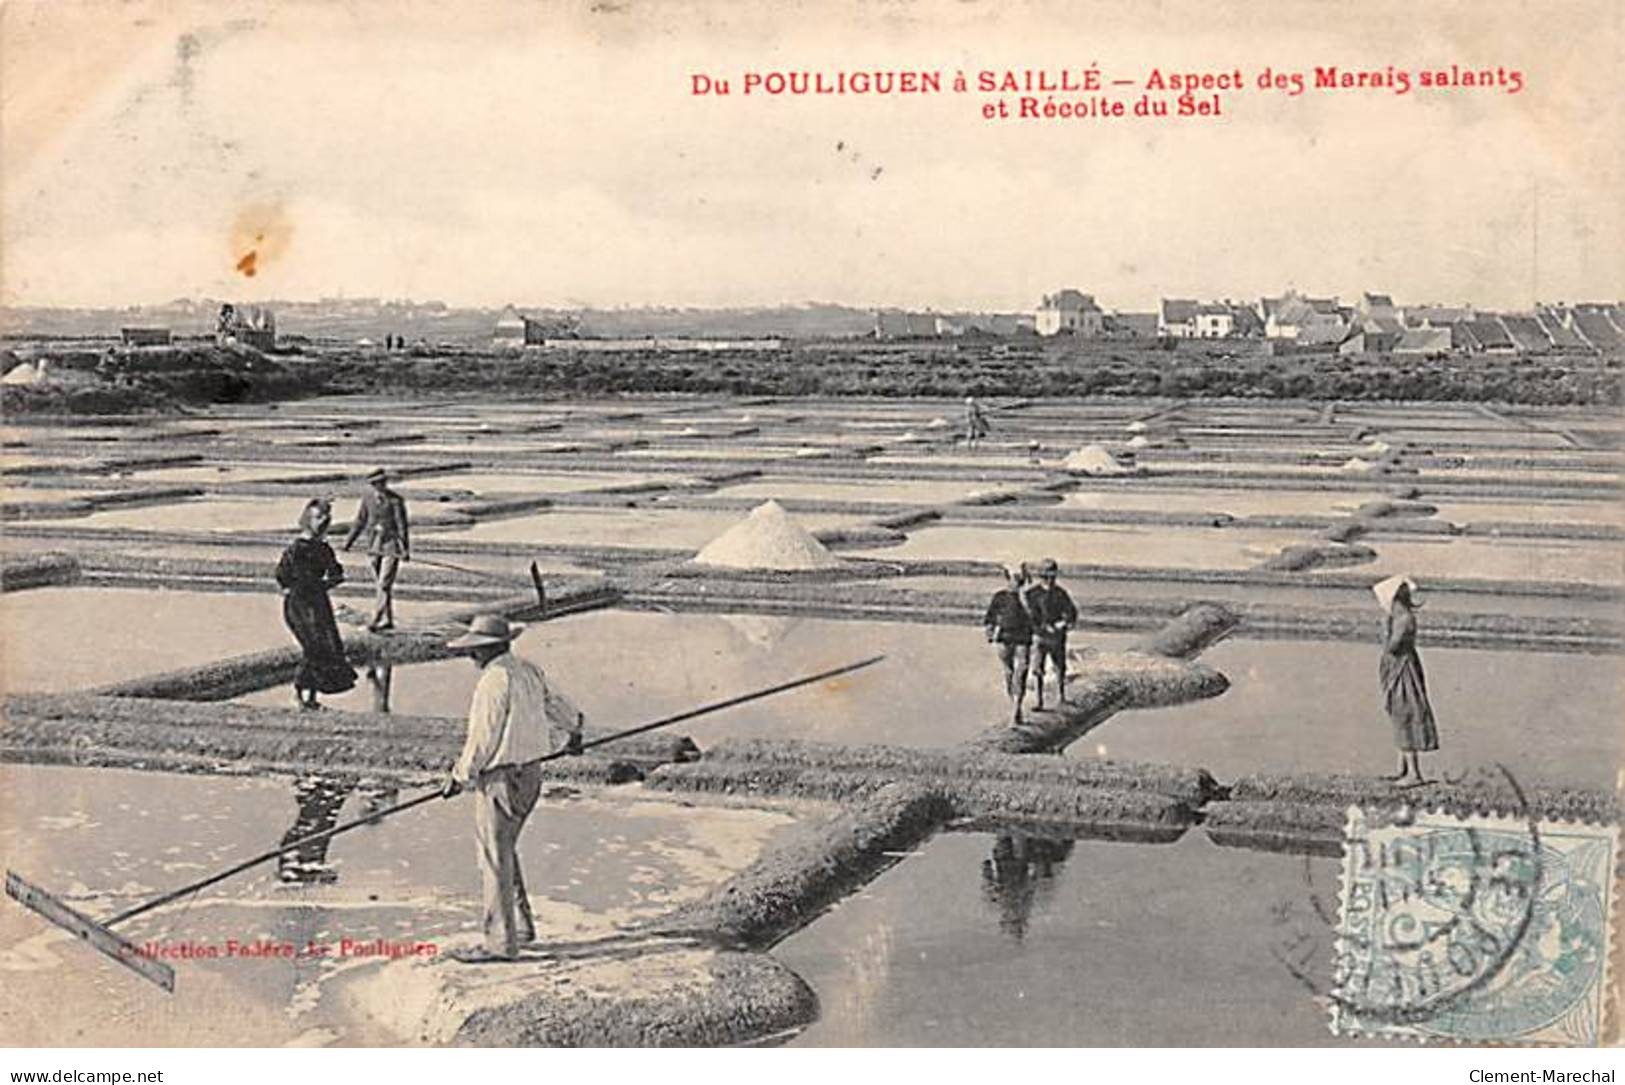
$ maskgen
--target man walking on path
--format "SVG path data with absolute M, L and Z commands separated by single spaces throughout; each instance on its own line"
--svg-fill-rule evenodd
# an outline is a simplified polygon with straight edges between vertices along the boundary
M 516 959 L 520 946 L 535 941 L 534 921 L 517 852 L 517 839 L 541 792 L 542 774 L 538 759 L 560 750 L 580 754 L 583 714 L 535 665 L 508 650 L 523 628 L 493 614 L 474 618 L 467 633 L 447 644 L 452 649 L 466 649 L 482 672 L 473 694 L 465 746 L 441 789 L 448 799 L 466 788 L 474 789 L 477 851 L 482 878 L 484 947 L 451 950 L 453 958 L 468 963 Z
M 966 407 L 966 443 L 968 447 L 974 448 L 981 439 L 987 437 L 990 431 L 990 426 L 983 410 L 975 397 L 967 397 L 965 401 Z
M 376 607 L 368 628 L 375 632 L 394 628 L 393 605 L 393 590 L 400 562 L 411 561 L 406 503 L 401 496 L 389 488 L 387 470 L 377 467 L 365 477 L 371 488 L 363 497 L 350 526 L 343 548 L 348 552 L 364 531 L 367 535 L 367 551 L 376 586 Z
M 1035 631 L 1022 593 L 1028 582 L 1026 566 L 1018 565 L 1006 569 L 1007 585 L 993 595 L 986 612 L 984 624 L 988 641 L 994 645 L 1003 668 L 1006 690 L 1013 703 L 1012 726 L 1018 726 L 1023 722 L 1022 709 L 1030 662 L 1030 645 Z
M 1053 662 L 1056 674 L 1057 701 L 1063 699 L 1065 690 L 1067 633 L 1077 619 L 1077 612 L 1070 595 L 1056 584 L 1059 568 L 1054 559 L 1045 559 L 1040 566 L 1040 583 L 1030 588 L 1026 596 L 1027 606 L 1034 624 L 1034 648 L 1036 676 L 1036 707 L 1042 710 L 1046 660 Z

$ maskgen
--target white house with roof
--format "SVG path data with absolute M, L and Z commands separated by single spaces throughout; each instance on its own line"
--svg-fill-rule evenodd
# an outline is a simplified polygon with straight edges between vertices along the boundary
M 1163 298 L 1159 306 L 1156 333 L 1160 336 L 1178 338 L 1189 338 L 1197 336 L 1197 320 L 1199 305 L 1194 299 Z
M 1104 314 L 1092 296 L 1068 288 L 1043 298 L 1035 313 L 1035 328 L 1039 335 L 1051 336 L 1064 333 L 1082 336 L 1100 336 L 1103 331 Z
M 1223 338 L 1231 336 L 1235 331 L 1235 314 L 1229 305 L 1217 303 L 1201 303 L 1196 308 L 1196 337 L 1201 338 Z
M 1280 297 L 1266 297 L 1261 300 L 1266 338 L 1291 340 L 1305 344 L 1342 342 L 1351 324 L 1335 298 L 1311 298 L 1290 290 Z
M 519 349 L 525 347 L 526 337 L 526 320 L 513 305 L 508 305 L 501 313 L 493 331 L 492 346 L 497 349 Z

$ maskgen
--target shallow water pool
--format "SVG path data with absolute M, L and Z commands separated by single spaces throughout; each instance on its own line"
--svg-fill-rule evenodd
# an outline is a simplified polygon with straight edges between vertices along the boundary
M 359 478 L 371 469 L 371 465 L 318 462 L 272 462 L 219 463 L 139 469 L 130 474 L 142 482 L 165 484 L 244 482 L 286 478 L 295 479 L 301 476 L 342 472 Z
M 469 803 L 434 803 L 301 851 L 304 870 L 327 869 L 333 882 L 282 884 L 272 862 L 121 926 L 119 931 L 135 942 L 224 948 L 228 940 L 326 946 L 330 952 L 289 958 L 230 956 L 174 960 L 178 991 L 171 997 L 19 907 L 0 908 L 0 973 L 11 1040 L 31 1044 L 128 1044 L 134 1035 L 151 1044 L 393 1043 L 348 1010 L 341 987 L 381 966 L 382 958 L 345 953 L 342 943 L 439 946 L 479 928 L 479 887 Z M 157 895 L 297 833 L 301 836 L 402 798 L 396 793 L 331 780 L 235 779 L 112 770 L 3 766 L 0 770 L 9 815 L 0 828 L 3 862 L 89 914 L 104 914 Z M 540 938 L 568 939 L 603 934 L 691 899 L 753 859 L 794 821 L 784 813 L 687 804 L 632 788 L 545 793 L 519 844 Z M 30 1015 L 18 1007 L 68 998 L 98 1006 L 98 1013 Z
M 906 542 L 876 552 L 879 557 L 918 560 L 977 560 L 1010 563 L 1050 556 L 1063 564 L 1097 564 L 1142 568 L 1158 567 L 1240 569 L 1256 566 L 1286 545 L 1302 540 L 1302 532 L 1247 528 L 1213 528 L 1178 526 L 1094 525 L 1078 527 L 1006 523 L 966 524 L 956 523 L 912 529 Z
M 594 725 L 617 729 L 884 653 L 886 661 L 851 675 L 710 716 L 678 728 L 705 748 L 725 737 L 775 737 L 837 742 L 940 746 L 961 742 L 1008 716 L 1000 666 L 979 625 L 918 625 L 763 616 L 596 611 L 532 625 L 518 642 L 517 651 L 541 665 L 580 706 Z M 465 717 L 478 672 L 468 659 L 395 667 L 392 684 L 394 712 Z M 371 709 L 373 693 L 364 682 L 353 692 L 323 700 L 337 709 Z M 292 693 L 283 687 L 251 695 L 246 701 L 276 705 L 288 703 Z M 1134 638 L 1102 635 L 1091 642 L 1121 647 Z
M 1122 509 L 1163 511 L 1228 513 L 1233 516 L 1281 515 L 1332 516 L 1346 515 L 1368 500 L 1376 500 L 1380 495 L 1341 491 L 1258 489 L 1207 487 L 1192 489 L 1156 488 L 1124 488 L 1079 490 L 1064 494 L 1061 502 L 1064 507 L 1113 510 Z
M 956 502 L 975 492 L 989 488 L 986 484 L 974 481 L 896 480 L 878 478 L 872 481 L 803 479 L 799 478 L 760 478 L 727 486 L 718 492 L 723 496 L 766 499 L 793 499 L 910 504 L 926 506 Z
M 660 481 L 669 482 L 683 478 L 676 475 L 620 474 L 597 472 L 563 473 L 488 472 L 475 471 L 440 474 L 403 480 L 394 487 L 409 500 L 418 491 L 442 492 L 464 490 L 478 494 L 497 493 L 555 493 L 575 492 Z
M 698 550 L 743 519 L 745 512 L 717 512 L 681 509 L 618 508 L 601 510 L 559 509 L 530 515 L 483 521 L 447 535 L 426 530 L 417 536 L 424 539 L 438 537 L 470 541 L 550 545 L 628 547 Z M 797 515 L 794 520 L 809 531 L 858 523 L 852 516 Z
M 1498 580 L 1553 580 L 1615 585 L 1625 582 L 1625 551 L 1618 543 L 1601 540 L 1580 540 L 1473 537 L 1440 538 L 1384 536 L 1378 534 L 1361 540 L 1377 552 L 1376 560 L 1359 568 L 1377 578 L 1399 574 L 1418 577 L 1480 578 Z
M 1303 916 L 1312 919 L 1311 892 L 1335 901 L 1337 862 L 1218 848 L 1195 829 L 1175 844 L 1143 845 L 971 833 L 942 834 L 773 951 L 775 956 L 809 982 L 819 996 L 821 1016 L 792 1042 L 798 1046 L 1282 1046 L 1332 1043 L 1326 1010 L 1278 958 Z M 1329 929 L 1319 925 L 1321 952 L 1311 966 L 1330 985 Z
M 1438 518 L 1461 524 L 1492 521 L 1566 524 L 1571 523 L 1606 524 L 1617 526 L 1625 519 L 1625 511 L 1619 502 L 1613 500 L 1520 502 L 1472 501 L 1453 499 L 1429 503 L 1438 505 Z
M 1259 770 L 1375 774 L 1394 771 L 1396 756 L 1377 678 L 1380 647 L 1355 643 L 1233 640 L 1209 648 L 1200 659 L 1228 676 L 1232 687 L 1219 697 L 1194 706 L 1123 713 L 1088 735 L 1073 748 L 1074 755 L 1142 759 L 1206 767 L 1223 781 Z M 1428 647 L 1425 609 L 1419 647 L 1440 735 L 1440 751 L 1425 756 L 1424 768 L 1446 773 L 1503 764 L 1522 782 L 1612 788 L 1625 750 L 1625 701 L 1615 657 Z
M 55 692 L 73 690 L 201 664 L 224 656 L 277 647 L 292 642 L 282 623 L 280 596 L 114 588 L 52 587 L 7 594 L 0 616 L 4 647 L 0 655 L 5 690 Z
M 296 496 L 269 498 L 250 498 L 210 496 L 187 498 L 160 504 L 110 508 L 94 512 L 84 519 L 84 525 L 97 528 L 160 531 L 228 532 L 239 531 L 286 531 L 290 537 L 297 532 L 298 521 L 307 499 Z M 335 503 L 334 512 L 336 518 L 347 517 L 352 510 L 346 498 Z M 329 495 L 333 493 L 333 484 L 317 489 Z

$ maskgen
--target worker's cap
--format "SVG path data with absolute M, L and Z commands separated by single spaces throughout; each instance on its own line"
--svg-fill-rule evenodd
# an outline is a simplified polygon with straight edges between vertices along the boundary
M 506 644 L 519 636 L 525 627 L 521 624 L 509 622 L 499 615 L 477 615 L 470 623 L 468 631 L 462 636 L 447 642 L 447 648 L 464 649 L 496 644 Z
M 389 478 L 389 472 L 384 467 L 376 467 L 367 473 L 365 477 L 366 481 L 371 482 L 384 481 Z
M 1058 575 L 1059 571 L 1059 564 L 1052 558 L 1045 558 L 1040 564 L 1039 569 L 1040 575 Z

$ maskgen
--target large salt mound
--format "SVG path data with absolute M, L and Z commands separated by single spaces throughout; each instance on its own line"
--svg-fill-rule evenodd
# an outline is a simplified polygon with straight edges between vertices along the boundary
M 802 570 L 836 568 L 842 563 L 815 538 L 791 518 L 777 502 L 769 501 L 754 509 L 744 520 L 730 528 L 700 550 L 693 560 L 696 564 L 743 569 Z
M 1111 453 L 1101 446 L 1093 444 L 1075 450 L 1063 459 L 1061 465 L 1064 469 L 1091 475 L 1124 475 L 1134 473 L 1131 468 L 1126 467 L 1113 457 Z
M 35 366 L 29 362 L 23 362 L 5 373 L 4 377 L 0 378 L 0 382 L 9 385 L 30 384 L 37 383 L 40 379 Z

